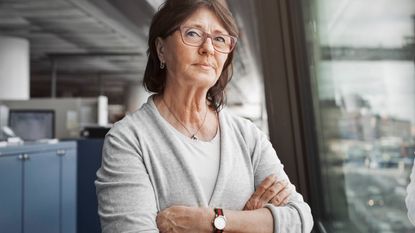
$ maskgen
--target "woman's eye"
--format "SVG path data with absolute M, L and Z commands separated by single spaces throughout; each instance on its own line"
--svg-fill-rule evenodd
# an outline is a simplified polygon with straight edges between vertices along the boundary
M 199 33 L 196 31 L 187 31 L 186 35 L 192 37 L 201 37 L 201 33 Z
M 224 42 L 226 41 L 224 37 L 220 36 L 216 36 L 215 39 L 214 37 L 215 41 L 226 43 Z

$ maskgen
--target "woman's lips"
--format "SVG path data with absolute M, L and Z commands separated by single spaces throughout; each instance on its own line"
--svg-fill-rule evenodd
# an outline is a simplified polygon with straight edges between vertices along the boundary
M 194 64 L 204 69 L 213 69 L 214 67 L 212 65 L 203 63 L 197 63 L 199 64 Z

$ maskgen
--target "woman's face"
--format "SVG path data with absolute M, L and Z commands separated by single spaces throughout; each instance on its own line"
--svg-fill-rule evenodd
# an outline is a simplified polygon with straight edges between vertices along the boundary
M 216 82 L 222 73 L 223 66 L 229 54 L 221 53 L 215 50 L 212 43 L 212 39 L 208 37 L 201 46 L 196 47 L 185 44 L 182 39 L 180 30 L 178 30 L 163 40 L 159 38 L 156 43 L 158 55 L 160 60 L 166 62 L 167 76 L 167 86 L 171 82 L 176 82 L 181 86 L 190 85 L 193 87 L 211 88 Z M 203 7 L 193 13 L 186 21 L 181 24 L 181 27 L 191 27 L 199 29 L 210 34 L 216 34 L 218 33 L 227 35 L 229 34 L 225 29 L 220 19 L 211 11 L 207 8 Z

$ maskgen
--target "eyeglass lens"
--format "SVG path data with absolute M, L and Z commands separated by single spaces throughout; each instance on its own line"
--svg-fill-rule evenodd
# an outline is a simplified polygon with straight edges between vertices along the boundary
M 234 38 L 230 36 L 221 34 L 209 34 L 199 29 L 195 28 L 181 28 L 181 33 L 184 43 L 193 46 L 199 46 L 204 43 L 207 37 L 210 37 L 212 41 L 214 47 L 217 51 L 222 52 L 228 53 L 233 50 L 234 44 Z

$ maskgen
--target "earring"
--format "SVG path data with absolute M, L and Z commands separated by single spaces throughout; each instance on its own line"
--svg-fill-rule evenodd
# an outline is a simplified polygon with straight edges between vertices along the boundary
M 160 69 L 164 69 L 165 67 L 165 63 L 161 61 L 160 64 Z

